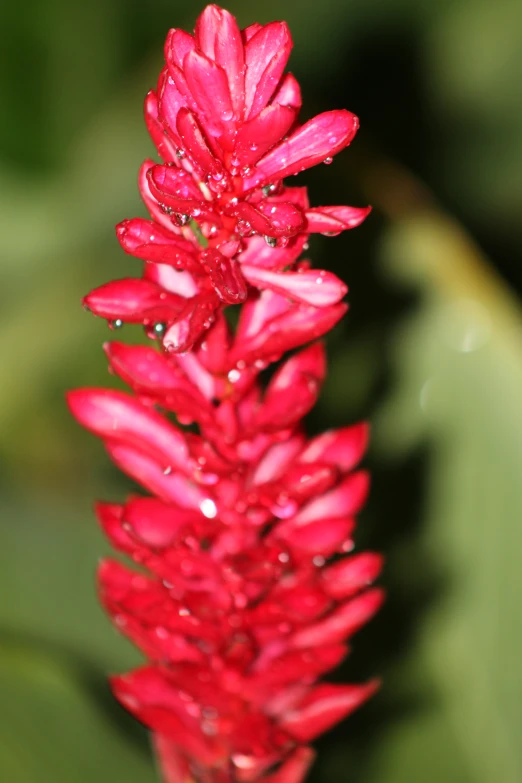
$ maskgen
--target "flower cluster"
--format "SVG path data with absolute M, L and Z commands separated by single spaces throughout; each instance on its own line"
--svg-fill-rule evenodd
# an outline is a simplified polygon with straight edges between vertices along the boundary
M 151 729 L 166 783 L 301 783 L 313 756 L 307 744 L 366 700 L 376 689 L 375 681 L 357 686 L 316 683 L 347 654 L 347 640 L 373 615 L 383 601 L 380 589 L 369 587 L 381 569 L 381 557 L 373 553 L 352 554 L 355 517 L 368 495 L 368 475 L 356 468 L 366 448 L 368 432 L 364 423 L 306 439 L 301 421 L 315 403 L 326 371 L 323 344 L 314 341 L 333 327 L 345 311 L 345 286 L 338 278 L 299 259 L 310 232 L 335 233 L 358 224 L 369 210 L 349 207 L 309 208 L 305 188 L 286 188 L 282 178 L 329 158 L 349 143 L 358 124 L 354 115 L 334 110 L 297 127 L 300 94 L 294 76 L 282 75 L 292 46 L 287 27 L 281 22 L 239 30 L 231 14 L 209 5 L 198 20 L 194 36 L 172 29 L 166 42 L 166 63 L 156 90 L 146 98 L 147 125 L 164 163 L 145 162 L 140 175 L 140 188 L 153 220 L 127 220 L 116 229 L 124 249 L 146 262 L 143 277 L 110 282 L 86 296 L 87 307 L 116 324 L 143 323 L 152 336 L 161 336 L 165 351 L 113 341 L 105 346 L 111 370 L 130 386 L 133 394 L 94 388 L 71 391 L 67 400 L 76 419 L 103 440 L 112 460 L 150 494 L 131 496 L 125 504 L 98 504 L 98 519 L 114 547 L 139 565 L 139 572 L 113 559 L 102 562 L 99 574 L 101 600 L 116 626 L 142 650 L 148 662 L 137 671 L 111 679 L 114 693 L 124 706 Z M 242 303 L 237 328 L 231 329 L 223 312 L 226 305 Z M 283 361 L 266 384 L 261 371 L 289 350 L 301 349 Z
M 336 234 L 360 224 L 370 209 L 341 206 L 310 208 L 305 187 L 284 187 L 282 179 L 323 161 L 327 163 L 353 139 L 359 122 L 351 112 L 340 110 L 322 113 L 303 125 L 297 125 L 301 99 L 298 83 L 292 75 L 283 73 L 293 44 L 286 23 L 253 24 L 241 32 L 231 14 L 211 4 L 198 19 L 194 36 L 177 29 L 170 30 L 165 47 L 165 63 L 156 90 L 149 93 L 144 106 L 148 130 L 164 163 L 144 162 L 139 175 L 139 190 L 153 220 L 135 219 L 123 221 L 117 228 L 117 236 L 125 251 L 146 262 L 143 277 L 114 281 L 93 291 L 85 299 L 85 306 L 118 326 L 125 322 L 143 324 L 152 336 L 162 336 L 164 347 L 173 352 L 187 352 L 210 325 L 221 305 L 242 303 L 247 298 L 249 287 L 285 294 L 297 312 L 302 305 L 322 309 L 340 301 L 347 289 L 332 273 L 311 271 L 306 261 L 298 261 L 310 233 Z M 165 266 L 184 273 L 173 276 L 160 268 Z

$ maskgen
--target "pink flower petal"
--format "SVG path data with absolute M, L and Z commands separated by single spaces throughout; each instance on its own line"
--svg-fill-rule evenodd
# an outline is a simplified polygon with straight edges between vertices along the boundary
M 275 272 L 259 267 L 247 265 L 243 263 L 242 268 L 243 274 L 249 283 L 261 289 L 268 288 L 279 294 L 287 296 L 295 301 L 312 305 L 316 307 L 326 307 L 334 305 L 341 300 L 348 290 L 344 283 L 332 273 L 321 270 L 310 270 L 294 272 Z
M 156 412 L 148 408 L 126 393 L 101 389 L 81 389 L 69 392 L 67 399 L 71 412 L 82 425 L 101 438 L 115 441 L 131 447 L 140 449 L 167 467 L 174 467 L 184 472 L 191 472 L 191 467 L 188 450 L 183 435 Z
M 159 205 L 157 200 L 151 193 L 148 175 L 149 171 L 158 164 L 151 160 L 146 160 L 142 165 L 140 169 L 138 183 L 141 196 L 152 218 L 164 228 L 177 234 L 181 234 L 181 228 L 169 216 Z
M 289 237 L 299 232 L 304 226 L 304 218 L 302 212 L 291 203 L 263 201 L 257 203 L 255 208 L 251 203 L 241 201 L 234 210 L 234 215 L 239 218 L 238 227 L 238 232 L 248 236 L 252 231 L 270 237 Z
M 320 382 L 324 379 L 326 367 L 324 348 L 321 343 L 316 343 L 286 361 L 276 373 L 269 384 L 262 405 L 259 410 L 256 417 L 257 426 L 264 429 L 275 430 L 282 429 L 290 426 L 308 412 L 315 403 L 320 389 Z
M 169 471 L 165 466 L 138 449 L 109 440 L 105 445 L 110 457 L 119 468 L 149 491 L 165 502 L 176 503 L 185 508 L 201 508 L 201 504 L 206 500 L 205 492 L 184 476 L 173 471 Z
M 178 113 L 176 123 L 176 127 L 184 148 L 197 168 L 206 176 L 213 176 L 217 178 L 223 176 L 223 168 L 221 163 L 215 157 L 212 153 L 193 113 L 187 109 L 181 108 Z
M 195 36 L 196 44 L 207 57 L 223 68 L 227 75 L 229 89 L 234 109 L 238 116 L 242 114 L 244 102 L 244 49 L 240 30 L 234 17 L 227 11 L 215 5 L 208 5 L 196 21 Z
M 258 162 L 252 175 L 245 179 L 245 188 L 255 187 L 265 182 L 286 177 L 317 164 L 339 152 L 351 142 L 358 128 L 358 117 L 345 110 L 335 110 L 318 115 L 300 128 Z
M 172 353 L 182 353 L 190 350 L 195 343 L 204 333 L 214 321 L 214 314 L 217 304 L 217 296 L 208 296 L 193 300 L 189 300 L 185 309 L 178 319 L 166 332 L 163 339 L 163 344 L 166 350 Z
M 218 743 L 215 738 L 204 736 L 195 717 L 190 722 L 185 718 L 187 705 L 180 696 L 180 688 L 161 676 L 154 667 L 148 666 L 121 677 L 111 677 L 111 685 L 115 696 L 136 718 L 155 731 L 160 732 L 203 764 L 213 765 L 221 756 Z
M 344 600 L 370 585 L 379 575 L 383 564 L 383 559 L 381 555 L 371 552 L 364 552 L 348 558 L 345 558 L 322 570 L 321 575 L 323 588 L 329 596 L 337 600 Z
M 371 211 L 371 207 L 361 208 L 345 206 L 329 206 L 310 209 L 306 211 L 307 226 L 307 230 L 312 233 L 322 233 L 326 235 L 334 235 L 339 233 L 344 230 L 355 228 L 362 223 Z
M 369 425 L 364 422 L 359 424 L 335 430 L 328 431 L 311 440 L 298 459 L 302 462 L 309 463 L 320 461 L 336 465 L 344 472 L 353 469 L 361 459 L 368 445 L 369 435 Z
M 307 240 L 308 235 L 301 232 L 290 239 L 284 247 L 277 245 L 274 247 L 269 246 L 263 237 L 256 235 L 249 237 L 245 240 L 245 247 L 242 252 L 241 257 L 241 265 L 260 267 L 276 271 L 292 266 L 300 255 Z
M 159 203 L 165 205 L 180 214 L 200 217 L 201 219 L 214 220 L 214 212 L 208 206 L 191 175 L 186 171 L 167 166 L 156 165 L 147 172 L 151 194 L 157 199 Z
M 227 258 L 221 254 L 218 250 L 206 249 L 201 252 L 200 257 L 200 261 L 203 268 L 208 275 L 218 295 L 222 301 L 228 304 L 237 304 L 246 300 L 247 290 L 246 285 L 238 263 L 233 259 Z
M 328 557 L 341 551 L 344 544 L 349 541 L 355 526 L 355 520 L 348 518 L 323 518 L 319 520 L 302 524 L 297 523 L 295 518 L 279 523 L 270 534 L 269 539 L 284 542 L 289 549 L 296 555 L 306 555 L 310 557 Z
M 287 25 L 283 22 L 273 22 L 261 28 L 246 44 L 245 53 L 246 72 L 245 77 L 245 102 L 246 120 L 259 113 L 266 105 L 275 91 L 280 80 L 289 57 L 292 46 L 292 39 Z
M 149 221 L 139 218 L 125 220 L 116 226 L 117 237 L 123 249 L 129 254 L 146 261 L 170 265 L 178 269 L 187 269 L 191 271 L 201 271 L 193 246 L 186 240 L 153 221 Z
M 187 271 L 181 271 L 168 264 L 145 262 L 144 279 L 149 280 L 158 285 L 167 292 L 177 294 L 186 300 L 196 296 L 199 292 L 199 288 L 193 275 Z M 199 269 L 193 270 L 199 273 L 197 277 L 200 277 L 202 271 L 200 266 Z
M 372 681 L 364 685 L 338 685 L 322 684 L 315 687 L 305 698 L 299 707 L 288 715 L 281 721 L 281 725 L 300 742 L 308 742 L 314 739 L 350 714 L 375 693 L 378 687 L 378 681 Z
M 186 300 L 174 294 L 165 292 L 160 286 L 141 278 L 126 278 L 107 283 L 92 291 L 84 298 L 85 305 L 96 315 L 110 319 L 120 319 L 129 323 L 140 323 L 156 321 L 171 321 L 176 319 L 181 313 L 186 304 Z
M 151 89 L 146 97 L 144 105 L 144 114 L 147 128 L 152 140 L 155 145 L 158 152 L 165 162 L 176 162 L 176 145 L 173 139 L 167 136 L 159 118 L 158 100 L 155 92 Z
M 255 163 L 269 150 L 286 135 L 296 119 L 296 111 L 292 108 L 275 103 L 265 108 L 254 118 L 241 124 L 236 135 L 233 156 L 238 161 L 236 165 L 242 168 L 251 166 Z
M 165 129 L 167 128 L 177 144 L 178 149 L 180 146 L 180 140 L 176 130 L 176 121 L 179 110 L 187 107 L 187 101 L 177 88 L 174 81 L 170 75 L 167 68 L 165 68 L 158 83 L 158 106 L 157 110 L 159 119 L 163 124 L 162 130 L 165 136 Z M 176 153 L 172 160 L 179 166 L 179 159 Z
M 208 121 L 211 134 L 215 136 L 227 136 L 233 129 L 230 124 L 235 115 L 225 70 L 207 57 L 196 51 L 191 51 L 186 55 L 183 65 L 183 69 L 187 84 L 200 110 Z
M 279 87 L 273 97 L 273 102 L 283 106 L 294 108 L 297 112 L 300 110 L 302 103 L 301 92 L 299 84 L 292 73 L 287 73 L 283 78 Z
M 212 409 L 197 387 L 187 378 L 185 374 L 164 355 L 151 348 L 140 346 L 127 346 L 121 343 L 114 342 L 105 344 L 104 348 L 114 371 L 139 394 L 154 400 L 169 410 L 173 410 L 185 421 L 195 421 L 204 422 L 213 420 Z
M 358 513 L 366 500 L 369 489 L 369 474 L 363 470 L 347 476 L 337 487 L 326 494 L 313 500 L 302 509 L 296 517 L 296 521 L 301 525 L 324 517 L 343 516 L 351 516 Z
M 373 588 L 348 601 L 332 612 L 329 616 L 315 624 L 305 627 L 298 631 L 288 640 L 292 649 L 307 648 L 327 644 L 334 644 L 342 642 L 363 627 L 382 605 L 384 599 L 383 592 L 377 588 Z
M 259 323 L 259 331 L 254 331 L 258 323 L 254 318 L 264 319 L 266 313 L 261 310 L 248 312 L 245 316 L 245 329 L 248 320 L 249 335 L 239 330 L 236 336 L 236 342 L 230 357 L 232 365 L 242 360 L 246 363 L 268 359 L 274 360 L 287 351 L 321 336 L 331 329 L 346 312 L 347 306 L 342 303 L 323 308 L 301 305 L 290 307 L 284 298 L 274 294 L 273 306 L 277 305 L 281 309 L 279 313 Z

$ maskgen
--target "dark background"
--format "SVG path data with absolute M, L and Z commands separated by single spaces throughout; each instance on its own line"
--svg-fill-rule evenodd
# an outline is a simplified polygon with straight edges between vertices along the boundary
M 310 252 L 315 264 L 334 270 L 350 284 L 350 313 L 329 339 L 330 374 L 310 426 L 314 430 L 370 418 L 374 431 L 368 463 L 374 476 L 372 498 L 360 521 L 358 544 L 385 552 L 387 604 L 376 620 L 355 639 L 354 653 L 336 676 L 345 681 L 380 674 L 385 685 L 374 701 L 323 739 L 310 783 L 521 783 L 522 777 L 522 633 L 520 624 L 522 527 L 522 341 L 521 337 L 522 153 L 522 6 L 515 0 L 341 0 L 229 3 L 241 25 L 285 18 L 296 41 L 290 67 L 302 83 L 306 116 L 345 106 L 361 117 L 359 137 L 330 167 L 317 166 L 307 177 L 313 203 L 372 203 L 376 209 L 363 227 L 335 239 L 313 238 Z M 123 671 L 140 659 L 127 643 L 116 635 L 97 605 L 93 578 L 98 557 L 107 551 L 91 510 L 93 498 L 122 499 L 129 485 L 110 464 L 100 444 L 77 427 L 66 411 L 62 395 L 68 387 L 112 383 L 101 349 L 107 325 L 80 310 L 81 295 L 110 278 L 138 273 L 138 262 L 122 254 L 112 233 L 115 222 L 143 213 L 135 185 L 139 164 L 153 152 L 142 121 L 142 98 L 161 68 L 163 39 L 170 26 L 192 28 L 200 6 L 159 0 L 27 1 L 2 4 L 0 12 L 0 220 L 1 251 L 0 324 L 0 532 L 0 779 L 9 783 L 151 783 L 156 780 L 145 732 L 114 704 L 105 681 L 107 671 Z M 124 337 L 134 340 L 137 332 L 127 327 Z

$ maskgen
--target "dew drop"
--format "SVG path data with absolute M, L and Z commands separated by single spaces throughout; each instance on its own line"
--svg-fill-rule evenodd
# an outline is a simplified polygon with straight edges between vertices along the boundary
M 181 160 L 184 158 L 185 158 L 186 153 L 185 152 L 183 149 L 178 148 L 176 151 L 176 157 Z
M 233 111 L 231 110 L 226 110 L 222 112 L 221 116 L 223 121 L 228 122 L 233 119 Z
M 322 567 L 325 563 L 325 558 L 321 555 L 317 555 L 313 557 L 312 562 L 316 567 Z
M 111 330 L 114 330 L 122 328 L 124 323 L 122 319 L 116 319 L 108 321 L 108 325 Z
M 289 554 L 285 552 L 281 552 L 278 556 L 278 560 L 282 563 L 288 563 L 290 559 L 290 558 Z
M 190 216 L 186 214 L 180 213 L 176 213 L 176 219 L 179 225 L 183 226 L 187 225 L 190 221 Z
M 163 471 L 163 474 L 166 476 L 170 475 L 172 472 L 172 466 L 168 465 L 170 466 L 165 467 Z
M 277 240 L 275 237 L 265 236 L 264 237 L 265 241 L 270 247 L 275 248 L 277 245 Z
M 217 513 L 217 508 L 215 502 L 210 498 L 206 498 L 200 502 L 200 508 L 201 511 L 204 516 L 210 519 L 216 517 Z
M 164 322 L 158 322 L 154 324 L 153 329 L 154 333 L 158 336 L 159 336 L 163 335 L 166 330 L 167 326 Z
M 231 383 L 235 383 L 236 382 L 240 379 L 241 375 L 241 374 L 238 370 L 234 369 L 228 373 L 228 379 Z
M 324 164 L 329 165 L 333 162 L 333 157 L 328 156 L 328 157 L 323 160 Z

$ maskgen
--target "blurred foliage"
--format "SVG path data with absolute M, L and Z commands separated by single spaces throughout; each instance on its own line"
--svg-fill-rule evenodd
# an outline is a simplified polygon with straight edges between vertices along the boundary
M 302 82 L 306 114 L 345 105 L 363 118 L 359 139 L 332 167 L 315 169 L 307 178 L 314 203 L 375 203 L 375 213 L 360 230 L 334 240 L 315 238 L 310 248 L 315 262 L 333 269 L 350 283 L 351 314 L 329 339 L 330 373 L 318 410 L 309 418 L 312 430 L 370 417 L 375 432 L 369 462 L 375 479 L 372 499 L 360 522 L 359 544 L 386 552 L 388 602 L 380 617 L 356 639 L 353 656 L 335 675 L 344 680 L 382 673 L 384 689 L 374 701 L 323 739 L 311 782 L 349 783 L 516 783 L 522 779 L 522 690 L 521 573 L 517 560 L 522 542 L 522 486 L 518 476 L 522 457 L 521 224 L 522 105 L 520 101 L 522 6 L 514 0 L 350 0 L 230 2 L 241 24 L 285 17 L 296 41 L 291 67 Z M 145 731 L 114 704 L 105 681 L 106 673 L 131 667 L 139 657 L 112 629 L 95 602 L 95 561 L 108 551 L 91 513 L 92 497 L 121 498 L 130 485 L 110 465 L 99 444 L 75 427 L 62 404 L 65 387 L 110 382 L 99 346 L 107 335 L 105 324 L 84 314 L 77 303 L 86 290 L 110 278 L 132 273 L 137 263 L 119 251 L 111 227 L 123 217 L 144 214 L 135 187 L 138 165 L 152 150 L 141 119 L 141 101 L 160 69 L 164 34 L 170 26 L 191 27 L 199 8 L 160 0 L 94 0 L 84 5 L 57 0 L 29 0 L 0 8 L 0 227 L 2 242 L 0 309 L 1 548 L 0 553 L 0 779 L 15 783 L 151 782 L 156 779 Z

